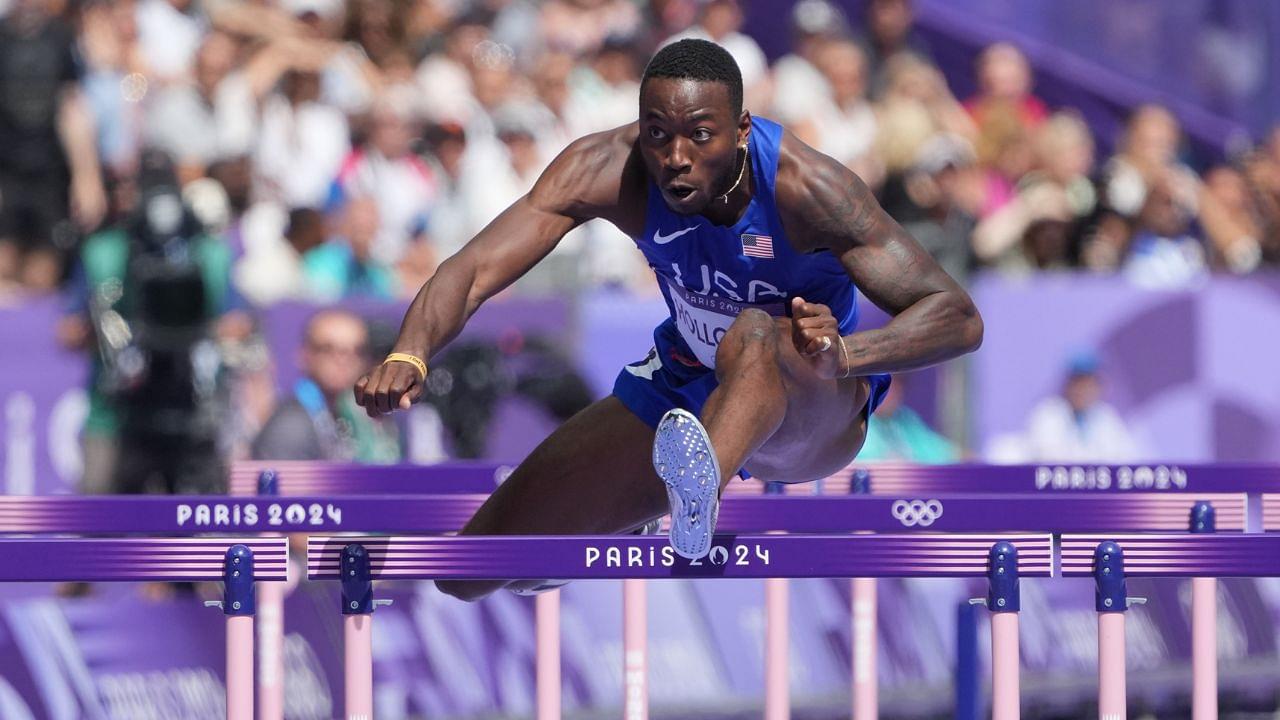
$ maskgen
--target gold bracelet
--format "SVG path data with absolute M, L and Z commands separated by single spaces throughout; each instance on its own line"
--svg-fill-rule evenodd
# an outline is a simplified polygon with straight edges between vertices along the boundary
M 851 367 L 849 363 L 844 338 L 842 337 L 838 340 L 840 347 L 842 360 L 845 365 L 844 373 L 841 378 L 846 380 L 849 376 L 851 371 Z
M 425 379 L 427 372 L 427 366 L 425 362 L 416 356 L 407 353 L 393 352 L 388 355 L 382 364 L 385 365 L 392 362 L 402 362 L 413 365 L 418 371 L 420 375 L 420 379 Z

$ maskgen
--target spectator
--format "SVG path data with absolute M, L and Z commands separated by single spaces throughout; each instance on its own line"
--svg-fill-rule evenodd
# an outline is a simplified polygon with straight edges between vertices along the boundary
M 1266 142 L 1245 160 L 1243 171 L 1256 206 L 1260 224 L 1259 251 L 1261 262 L 1271 266 L 1280 265 L 1280 124 L 1271 130 Z
M 1261 205 L 1250 189 L 1244 173 L 1234 167 L 1224 165 L 1213 168 L 1205 175 L 1200 198 L 1200 222 L 1209 241 L 1211 266 L 1237 273 L 1247 273 L 1257 268 L 1263 260 L 1261 240 L 1265 226 Z
M 607 120 L 597 126 L 598 120 L 582 117 L 597 107 L 580 107 L 573 103 L 573 91 L 571 87 L 571 77 L 575 71 L 576 64 L 574 57 L 562 52 L 549 52 L 541 55 L 534 63 L 530 78 L 540 111 L 545 117 L 543 121 L 543 140 L 550 152 L 557 153 L 582 134 L 617 126 L 624 123 L 611 123 Z M 609 57 L 603 47 L 594 64 L 609 68 L 609 61 L 601 59 Z M 606 116 L 617 110 L 610 107 L 602 107 L 599 114 Z M 596 76 L 599 85 L 605 85 L 600 76 Z M 583 73 L 591 76 L 596 73 Z M 579 129 L 588 126 L 592 129 Z
M 543 5 L 540 20 L 540 29 L 543 40 L 548 48 L 568 52 L 576 56 L 586 56 L 596 51 L 609 36 L 633 37 L 639 32 L 641 19 L 637 6 L 627 0 L 550 0 Z
M 867 60 L 870 80 L 871 97 L 879 99 L 889 84 L 889 68 L 895 58 L 909 56 L 927 64 L 931 64 L 931 54 L 927 45 L 914 31 L 914 10 L 911 0 L 868 0 L 865 6 L 864 20 L 867 32 L 859 38 Z
M 993 101 L 984 107 L 978 127 L 979 136 L 977 144 L 978 158 L 985 175 L 985 198 L 981 213 L 981 217 L 986 217 L 1003 208 L 1014 198 L 1017 186 L 1024 175 L 1032 169 L 1035 159 L 1030 128 L 1019 118 L 1017 108 L 1010 103 Z
M 771 93 L 770 73 L 767 60 L 762 50 L 753 38 L 740 32 L 745 19 L 740 0 L 708 0 L 702 5 L 698 23 L 668 39 L 665 44 L 688 38 L 709 40 L 722 46 L 732 55 L 741 73 L 744 92 L 744 107 L 753 112 L 760 112 L 768 107 Z
M 1176 181 L 1171 172 L 1169 177 L 1155 181 L 1148 190 L 1143 206 L 1136 219 L 1135 228 L 1123 270 L 1134 282 L 1149 287 L 1175 287 L 1184 285 L 1206 273 L 1205 250 L 1199 238 L 1191 232 L 1192 210 L 1182 203 L 1175 189 Z
M 1007 105 L 1013 108 L 1017 120 L 1028 131 L 1033 130 L 1049 116 L 1048 109 L 1044 102 L 1031 93 L 1033 83 L 1030 65 L 1025 56 L 1017 47 L 1009 43 L 997 43 L 987 47 L 979 56 L 977 64 L 978 93 L 963 104 L 980 126 L 985 114 L 993 108 Z
M 903 404 L 906 376 L 895 375 L 882 403 L 868 422 L 865 442 L 858 455 L 858 461 L 874 462 L 881 461 L 929 464 L 945 464 L 958 460 L 958 453 L 954 445 L 931 428 L 914 410 Z
M 384 464 L 399 461 L 401 454 L 398 437 L 393 423 L 370 419 L 354 402 L 350 389 L 368 366 L 368 330 L 360 318 L 344 310 L 324 310 L 313 316 L 307 324 L 299 361 L 304 376 L 294 386 L 292 395 L 277 407 L 253 443 L 252 454 L 255 459 L 286 460 L 340 460 Z
M 247 155 L 252 147 L 256 109 L 256 98 L 246 73 L 235 71 L 239 47 L 230 36 L 215 32 L 206 38 L 195 57 L 194 82 L 174 84 L 159 91 L 147 115 L 147 142 L 174 157 L 179 164 L 181 176 L 187 179 L 204 176 L 209 164 L 222 160 Z
M 205 23 L 197 12 L 198 6 L 190 0 L 137 0 L 136 13 L 139 47 L 150 77 L 157 79 L 162 84 L 180 81 L 190 73 L 194 59 L 205 31 Z
M 455 18 L 444 40 L 442 51 L 431 53 L 419 65 L 416 77 L 421 96 L 432 99 L 423 109 L 427 120 L 438 123 L 452 122 L 467 126 L 481 110 L 474 96 L 471 69 L 476 50 L 489 37 L 488 18 L 483 12 L 473 11 Z
M 978 132 L 973 120 L 951 93 L 941 72 L 931 64 L 910 53 L 899 53 L 886 63 L 884 68 L 885 86 L 880 98 L 881 113 L 891 114 L 903 105 L 914 105 L 925 112 L 933 132 L 944 132 L 958 135 L 973 143 L 977 142 Z M 882 136 L 892 134 L 886 125 Z
M 102 160 L 109 172 L 130 171 L 136 162 L 142 144 L 145 116 L 146 81 L 146 66 L 139 49 L 136 15 L 133 3 L 122 1 L 88 4 L 82 12 L 80 42 L 86 67 L 83 89 L 97 128 L 97 145 Z
M 902 181 L 909 206 L 899 211 L 900 221 L 904 229 L 924 247 L 954 279 L 966 283 L 973 264 L 973 256 L 970 239 L 982 193 L 981 180 L 974 163 L 973 151 L 962 138 L 944 134 L 933 137 L 922 147 L 914 164 Z
M 873 187 L 879 186 L 883 177 L 883 167 L 874 152 L 877 133 L 877 122 L 874 110 L 866 98 L 867 84 L 867 72 L 865 58 L 861 49 L 853 42 L 846 40 L 834 40 L 822 46 L 816 56 L 816 65 L 827 81 L 831 91 L 830 102 L 822 104 L 812 119 L 818 149 L 846 165 Z
M 1194 218 L 1198 210 L 1199 181 L 1195 174 L 1176 159 L 1182 131 L 1175 117 L 1165 108 L 1155 105 L 1146 105 L 1138 108 L 1131 114 L 1118 151 L 1103 167 L 1100 194 L 1101 214 L 1087 235 L 1081 252 L 1084 265 L 1096 270 L 1113 271 L 1123 265 L 1130 249 L 1139 215 L 1148 205 L 1148 196 L 1155 185 L 1161 185 L 1164 193 L 1169 194 L 1176 207 L 1186 211 Z M 1159 199 L 1149 207 L 1156 213 L 1163 200 Z
M 258 139 L 253 159 L 255 174 L 255 198 L 279 203 L 285 207 L 321 207 L 328 197 L 331 185 L 350 149 L 349 129 L 345 115 L 338 109 L 322 102 L 320 70 L 328 63 L 330 49 L 323 45 L 298 40 L 279 41 L 261 52 L 272 53 L 250 64 L 251 81 L 257 89 L 271 88 L 280 77 L 280 90 L 269 93 L 262 104 Z
M 360 197 L 348 202 L 342 212 L 341 235 L 307 252 L 302 260 L 307 297 L 320 302 L 332 302 L 355 296 L 388 299 L 395 298 L 398 291 L 394 269 L 373 257 L 373 247 L 379 232 L 380 218 L 378 204 L 372 198 Z
M 802 0 L 793 7 L 791 15 L 792 52 L 776 61 L 774 68 L 774 90 L 771 109 L 775 118 L 786 124 L 809 116 L 820 102 L 831 95 L 829 84 L 815 64 L 821 48 L 829 41 L 841 37 L 847 26 L 843 14 L 827 0 Z
M 425 161 L 431 164 L 433 173 L 440 180 L 436 202 L 428 218 L 427 234 L 442 261 L 457 252 L 480 228 L 471 215 L 464 196 L 462 183 L 469 150 L 468 140 L 464 127 L 454 122 L 429 127 L 426 133 L 426 145 L 429 153 Z
M 236 264 L 234 272 L 236 288 L 255 305 L 269 305 L 278 301 L 306 297 L 307 285 L 303 270 L 303 257 L 323 244 L 328 235 L 325 216 L 321 211 L 309 208 L 295 208 L 284 217 L 262 217 L 269 213 L 274 216 L 275 205 L 263 205 L 255 214 L 254 220 L 264 226 L 260 232 L 248 234 L 253 240 L 246 245 L 244 256 Z M 265 224 L 274 224 L 276 231 L 267 230 Z
M 568 116 L 565 120 L 572 139 L 587 133 L 602 131 L 632 122 L 635 118 L 640 74 L 634 46 L 627 40 L 611 39 L 604 44 L 590 64 L 589 71 L 577 73 L 573 78 Z M 552 148 L 558 152 L 563 146 Z
M 1083 462 L 1118 463 L 1139 460 L 1141 453 L 1125 422 L 1114 408 L 1102 400 L 1103 385 L 1099 373 L 1099 361 L 1093 353 L 1081 352 L 1071 359 L 1061 395 L 1045 398 L 1033 409 L 1028 422 L 1027 439 L 1030 462 Z
M 394 94 L 382 97 L 374 106 L 367 141 L 351 152 L 343 162 L 331 189 L 328 206 L 331 211 L 341 211 L 345 204 L 356 198 L 368 198 L 376 202 L 380 219 L 379 229 L 371 254 L 380 263 L 389 267 L 399 262 L 411 243 L 424 233 L 428 215 L 438 195 L 438 181 L 433 170 L 412 151 L 412 142 L 415 135 L 408 98 L 402 95 Z
M 1060 267 L 1071 262 L 1069 247 L 1061 256 L 1053 252 L 1043 255 L 1044 247 L 1039 241 L 1031 241 L 1041 249 L 1033 253 L 1039 260 L 1026 264 L 1031 256 L 1024 253 L 1023 240 L 1030 237 L 1044 239 L 1046 230 L 1053 234 L 1063 227 L 1070 233 L 1095 211 L 1097 196 L 1089 176 L 1094 160 L 1093 140 L 1088 128 L 1077 115 L 1057 112 L 1036 130 L 1034 141 L 1037 167 L 1022 178 L 1011 201 L 982 220 L 974 232 L 974 251 L 984 263 L 1010 270 L 1025 270 L 1044 262 L 1053 267 Z M 1034 233 L 1030 232 L 1031 225 L 1046 222 Z
M 76 230 L 67 221 L 69 215 L 81 230 L 95 229 L 107 209 L 99 165 L 92 117 L 79 85 L 84 72 L 78 60 L 72 31 L 51 13 L 48 0 L 18 0 L 8 15 L 0 19 L 0 149 L 0 288 L 15 281 L 37 292 L 51 291 L 61 280 L 64 257 L 74 245 Z

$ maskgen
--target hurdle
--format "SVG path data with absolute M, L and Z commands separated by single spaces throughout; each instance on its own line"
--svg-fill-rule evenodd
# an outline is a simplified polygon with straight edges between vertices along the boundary
M 926 497 L 940 493 L 996 493 L 1060 499 L 1079 497 L 1191 496 L 1212 502 L 1224 511 L 1221 529 L 1257 532 L 1261 527 L 1265 492 L 1280 489 L 1280 466 L 1253 464 L 1086 464 L 993 465 L 971 464 L 935 466 L 888 463 L 858 463 L 823 480 L 823 493 L 867 493 L 877 495 Z M 1157 527 L 1136 516 L 1123 517 L 1124 512 L 1116 512 L 1114 531 L 1160 531 L 1188 529 L 1185 509 L 1176 504 L 1149 507 L 1149 511 L 1162 513 L 1171 527 Z M 875 685 L 855 669 L 853 717 L 857 720 L 875 720 Z M 1212 618 L 1214 600 L 1207 592 L 1217 581 L 1211 578 L 1193 579 L 1193 611 Z M 854 581 L 851 590 L 854 608 L 875 607 L 875 580 Z M 858 622 L 855 615 L 854 627 L 872 637 L 856 639 L 854 647 L 875 649 L 875 622 Z M 1194 656 L 1203 664 L 1213 661 L 1216 642 L 1205 645 L 1193 635 Z M 1210 696 L 1216 708 L 1216 676 L 1203 672 L 1196 675 L 1205 681 L 1214 678 L 1211 696 L 1207 684 L 1196 693 L 1204 707 Z M 1244 497 L 1243 509 L 1233 499 L 1229 508 L 1213 498 L 1224 493 Z M 974 717 L 971 705 L 958 719 L 967 720 Z M 804 493 L 804 487 L 788 486 L 788 493 Z M 958 652 L 963 652 L 964 644 L 957 639 Z M 750 492 L 754 489 L 738 487 L 737 492 Z M 867 658 L 874 664 L 874 653 Z
M 225 594 L 221 601 L 206 601 L 206 606 L 221 607 L 226 618 L 226 717 L 230 720 L 254 720 L 254 646 L 255 582 L 284 581 L 287 571 L 286 539 L 238 539 L 202 537 L 198 538 L 110 538 L 0 539 L 0 553 L 22 561 L 5 563 L 0 569 L 0 582 L 182 582 L 223 581 Z
M 1194 580 L 1209 577 L 1280 577 L 1280 535 L 1195 533 L 1180 535 L 1064 535 L 1061 540 L 1061 574 L 1065 577 L 1093 577 L 1097 586 L 1096 600 L 1099 628 L 1099 711 L 1102 718 L 1122 720 L 1125 716 L 1124 614 L 1134 599 L 1127 596 L 1126 579 L 1130 577 L 1188 577 Z M 1217 717 L 1216 703 L 1208 704 L 1209 677 L 1193 677 L 1193 717 L 1198 720 Z M 1212 616 L 1197 617 L 1193 609 L 1193 641 L 1212 626 Z M 1217 668 L 1212 663 L 1203 665 L 1193 661 L 1193 674 L 1211 666 Z M 1193 650 L 1193 658 L 1200 654 Z
M 678 579 L 820 577 L 1002 577 L 1000 591 L 992 590 L 992 597 L 1007 597 L 995 611 L 1016 613 L 1006 595 L 1016 590 L 1018 576 L 1051 576 L 1053 561 L 1050 535 L 784 535 L 718 535 L 705 559 L 691 561 L 677 556 L 663 538 L 631 536 L 550 536 L 386 537 L 310 536 L 308 543 L 308 576 L 312 579 L 360 583 L 380 579 L 540 579 L 548 577 L 571 579 Z M 354 685 L 372 682 L 364 672 L 347 675 L 348 719 L 372 712 L 370 706 L 349 704 L 371 696 L 368 687 Z M 1001 653 L 1018 646 L 1006 636 L 1017 624 L 995 623 L 1001 635 L 996 640 Z M 996 684 L 1004 701 L 1014 706 L 1005 717 L 1017 717 L 1016 694 L 1002 681 Z M 361 644 L 347 650 L 362 658 L 365 647 Z M 1016 666 L 1016 659 L 1000 664 L 1001 668 Z
M 1114 531 L 1165 532 L 1187 530 L 1189 514 L 1198 502 L 1210 502 L 1216 510 L 1218 530 L 1240 531 L 1245 523 L 1245 497 L 1239 494 L 1100 496 L 1072 496 L 1066 497 L 970 494 L 912 498 L 853 495 L 839 496 L 730 496 L 722 501 L 717 528 L 726 532 L 764 532 L 775 530 L 798 533 L 891 532 L 926 531 L 960 533 L 1012 530 L 1060 533 L 1081 533 Z M 487 497 L 479 494 L 416 495 L 252 497 L 190 496 L 0 496 L 0 533 L 138 534 L 371 532 L 392 533 L 452 533 L 464 524 Z
M 1113 493 L 1245 493 L 1259 500 L 1263 493 L 1280 493 L 1280 464 L 1251 464 L 1165 463 L 1123 464 L 917 465 L 857 462 L 821 481 L 824 495 L 839 495 L 857 492 L 879 495 L 916 496 L 932 494 Z M 233 464 L 230 476 L 230 495 L 256 495 L 258 477 L 266 469 L 280 472 L 279 495 L 462 493 L 488 494 L 512 472 L 513 465 L 479 461 L 458 461 L 426 466 L 403 464 L 379 466 L 303 461 L 246 461 Z M 725 494 L 761 494 L 760 481 L 733 481 L 726 487 Z M 786 494 L 812 495 L 810 483 L 785 486 Z
M 1257 465 L 1154 464 L 1134 465 L 909 466 L 877 464 L 851 468 L 823 481 L 821 498 L 809 496 L 816 485 L 784 486 L 786 500 L 844 500 L 850 491 L 866 492 L 883 504 L 875 511 L 872 505 L 780 505 L 757 496 L 764 488 L 758 481 L 732 482 L 726 489 L 719 527 L 725 531 L 760 531 L 783 527 L 793 532 L 897 531 L 980 532 L 1012 529 L 990 521 L 1002 503 L 1017 501 L 1017 516 L 1033 518 L 1019 529 L 1059 533 L 1187 531 L 1189 514 L 1196 500 L 1210 501 L 1218 513 L 1217 529 L 1230 532 L 1260 527 L 1260 492 L 1280 488 L 1280 467 Z M 437 482 L 431 467 L 326 465 L 305 463 L 271 463 L 290 470 L 280 484 L 283 497 L 323 489 L 326 493 L 441 492 L 488 492 L 509 474 L 511 467 L 489 463 L 449 463 Z M 855 663 L 853 675 L 855 718 L 873 720 L 875 716 L 875 580 L 851 580 Z M 624 647 L 628 650 L 624 708 L 646 707 L 645 648 L 627 642 L 643 636 L 643 613 L 634 609 L 644 599 L 643 579 L 624 581 Z M 1212 597 L 1205 589 L 1216 581 L 1204 577 L 1193 582 L 1194 610 L 1202 618 L 1213 615 Z M 233 482 L 243 493 L 266 463 L 239 465 L 233 472 Z M 536 616 L 548 622 L 557 615 L 558 591 L 538 596 Z M 785 642 L 785 627 L 775 627 L 785 615 L 766 601 L 766 622 L 773 626 L 775 642 Z M 1192 636 L 1201 664 L 1215 660 L 1212 651 Z M 537 634 L 544 657 L 557 650 L 544 645 L 556 637 L 545 629 Z M 559 682 L 544 663 L 542 687 L 559 689 Z M 850 514 L 861 526 L 829 517 Z M 767 598 L 780 599 L 779 581 Z M 413 532 L 437 531 L 418 527 Z

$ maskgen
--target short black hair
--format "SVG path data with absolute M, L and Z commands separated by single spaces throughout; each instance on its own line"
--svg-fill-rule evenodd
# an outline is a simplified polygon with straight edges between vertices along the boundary
M 740 69 L 730 53 L 718 44 L 700 39 L 683 39 L 662 48 L 653 56 L 643 74 L 641 85 L 651 78 L 670 78 L 722 83 L 727 86 L 735 118 L 741 114 L 743 102 L 743 84 Z

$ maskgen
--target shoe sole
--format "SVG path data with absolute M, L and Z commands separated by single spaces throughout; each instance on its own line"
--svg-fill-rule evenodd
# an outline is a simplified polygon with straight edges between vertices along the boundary
M 707 433 L 695 416 L 681 409 L 674 409 L 665 414 L 657 428 L 653 452 L 654 469 L 667 487 L 671 513 L 670 543 L 677 554 L 689 559 L 702 558 L 709 552 L 718 514 L 720 470 Z

